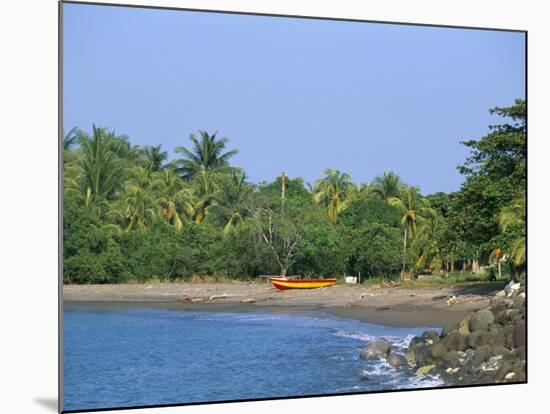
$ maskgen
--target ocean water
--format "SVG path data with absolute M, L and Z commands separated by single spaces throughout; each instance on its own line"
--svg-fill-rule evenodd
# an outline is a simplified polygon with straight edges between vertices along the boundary
M 320 311 L 295 313 L 282 309 L 255 311 L 189 311 L 152 308 L 118 308 L 108 309 L 69 307 L 64 310 L 64 406 L 66 410 L 166 404 L 341 393 L 438 386 L 441 381 L 431 376 L 418 377 L 390 367 L 382 361 L 365 361 L 358 358 L 361 347 L 371 340 L 380 337 L 390 341 L 397 352 L 404 352 L 411 338 L 428 328 L 394 328 L 334 317 Z

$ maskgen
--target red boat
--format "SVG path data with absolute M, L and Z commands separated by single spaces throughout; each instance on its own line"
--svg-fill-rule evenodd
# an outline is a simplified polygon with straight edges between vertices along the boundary
M 280 290 L 297 289 L 308 289 L 326 287 L 336 284 L 336 279 L 308 280 L 292 279 L 288 279 L 284 277 L 271 277 L 270 280 L 274 287 Z

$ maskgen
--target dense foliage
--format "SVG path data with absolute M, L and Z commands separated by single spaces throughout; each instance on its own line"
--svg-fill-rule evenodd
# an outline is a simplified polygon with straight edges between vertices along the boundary
M 312 186 L 297 177 L 287 177 L 284 173 L 270 182 L 251 184 L 243 170 L 230 163 L 237 150 L 228 148 L 229 141 L 203 131 L 191 136 L 190 145 L 175 148 L 176 159 L 168 163 L 168 153 L 160 147 L 143 147 L 132 145 L 128 138 L 94 125 L 91 135 L 74 127 L 64 138 L 64 282 L 69 283 L 114 283 L 152 280 L 188 280 L 194 276 L 246 279 L 262 274 L 298 274 L 316 276 L 362 275 L 363 279 L 371 277 L 394 277 L 404 271 L 415 273 L 430 271 L 440 275 L 458 269 L 477 271 L 477 266 L 507 262 L 516 268 L 525 266 L 525 212 L 526 156 L 525 103 L 518 99 L 512 107 L 490 110 L 503 120 L 481 139 L 462 142 L 472 151 L 459 170 L 466 178 L 460 190 L 452 194 L 439 193 L 423 196 L 418 188 L 407 185 L 394 172 L 385 172 L 370 183 L 355 184 L 348 174 L 331 168 Z

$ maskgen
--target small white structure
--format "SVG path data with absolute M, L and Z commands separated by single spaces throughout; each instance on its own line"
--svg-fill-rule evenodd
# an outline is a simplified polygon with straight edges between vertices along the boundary
M 345 283 L 350 284 L 357 284 L 357 279 L 359 279 L 355 276 L 345 276 Z

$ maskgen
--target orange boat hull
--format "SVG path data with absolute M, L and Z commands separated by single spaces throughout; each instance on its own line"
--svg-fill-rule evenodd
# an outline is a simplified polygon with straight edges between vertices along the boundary
M 293 279 L 279 278 L 275 277 L 273 278 L 269 278 L 274 287 L 280 290 L 297 289 L 309 289 L 325 287 L 331 286 L 336 283 L 336 279 L 312 280 L 305 280 Z

